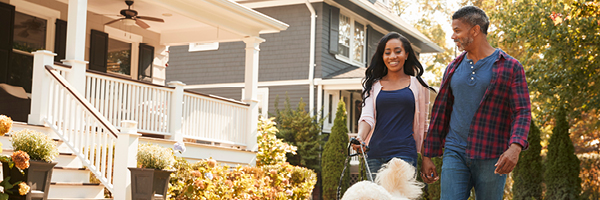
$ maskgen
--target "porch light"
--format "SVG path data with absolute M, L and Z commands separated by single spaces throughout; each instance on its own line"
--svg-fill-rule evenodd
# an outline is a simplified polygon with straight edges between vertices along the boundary
M 129 26 L 131 26 L 135 24 L 135 20 L 133 19 L 129 19 L 125 18 L 127 19 L 122 19 L 123 24 Z

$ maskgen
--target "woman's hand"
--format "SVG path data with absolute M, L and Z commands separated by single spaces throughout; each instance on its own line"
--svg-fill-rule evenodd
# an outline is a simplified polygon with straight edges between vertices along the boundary
M 423 157 L 421 169 L 421 176 L 424 182 L 428 184 L 430 184 L 436 182 L 439 178 L 435 166 L 429 157 Z
M 362 144 L 361 145 L 357 145 L 355 144 L 351 144 L 353 149 L 358 153 L 362 153 L 361 151 L 361 149 L 365 149 L 366 149 L 366 145 L 367 146 L 360 138 L 355 138 Z M 362 145 L 362 148 L 361 147 L 361 146 Z

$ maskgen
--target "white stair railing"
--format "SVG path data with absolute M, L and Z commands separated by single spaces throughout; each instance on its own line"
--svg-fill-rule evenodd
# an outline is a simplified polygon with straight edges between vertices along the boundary
M 113 159 L 115 155 L 114 148 L 117 141 L 119 131 L 92 105 L 67 82 L 53 67 L 46 65 L 44 69 L 49 73 L 48 106 L 44 122 L 50 126 L 55 132 L 82 162 L 104 185 L 109 191 L 114 192 L 113 179 L 114 168 Z

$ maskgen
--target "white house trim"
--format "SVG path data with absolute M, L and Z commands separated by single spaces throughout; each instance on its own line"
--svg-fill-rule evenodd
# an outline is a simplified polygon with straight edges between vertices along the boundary
M 311 82 L 307 79 L 298 79 L 300 80 L 296 80 L 274 81 L 270 81 L 258 82 L 258 87 L 265 87 L 282 86 L 303 85 L 309 85 L 310 83 Z M 221 83 L 217 84 L 205 84 L 189 85 L 185 86 L 185 89 L 193 89 L 214 88 L 240 88 L 244 87 L 244 83 Z

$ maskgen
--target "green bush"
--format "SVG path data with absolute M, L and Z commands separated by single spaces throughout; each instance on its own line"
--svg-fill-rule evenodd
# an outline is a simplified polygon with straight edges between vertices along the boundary
M 270 165 L 274 165 L 280 163 L 286 162 L 286 153 L 296 154 L 296 147 L 288 144 L 284 142 L 280 139 L 277 139 L 276 134 L 278 130 L 275 126 L 275 122 L 273 122 L 273 118 L 265 119 L 261 117 L 259 120 L 257 141 L 258 143 L 258 152 L 256 156 L 256 165 L 259 166 Z
M 564 108 L 558 111 L 555 118 L 555 127 L 554 127 L 549 141 L 546 165 L 545 177 L 546 189 L 546 195 L 545 199 L 550 200 L 575 199 L 579 199 L 581 188 L 581 179 L 579 178 L 580 166 L 580 162 L 574 152 L 574 147 L 569 135 L 569 126 Z
M 296 148 L 283 142 L 275 137 L 275 133 L 278 131 L 271 119 L 260 119 L 258 129 L 259 133 L 258 137 L 259 148 L 257 156 L 257 167 L 247 166 L 232 167 L 219 165 L 214 159 L 202 160 L 192 165 L 182 158 L 177 158 L 174 167 L 177 171 L 170 178 L 169 199 L 245 199 L 260 200 L 309 199 L 312 191 L 317 180 L 316 175 L 312 170 L 303 167 L 293 166 L 286 162 L 285 153 Z
M 48 135 L 32 130 L 24 129 L 11 134 L 11 140 L 14 151 L 23 151 L 29 154 L 31 160 L 41 161 L 48 162 L 52 162 L 58 155 L 57 145 L 55 141 L 51 139 Z
M 531 200 L 532 198 L 538 200 L 542 199 L 543 187 L 543 171 L 542 158 L 540 154 L 542 149 L 540 141 L 541 141 L 539 128 L 532 121 L 527 139 L 529 143 L 529 149 L 520 153 L 518 162 L 512 174 L 512 177 L 514 181 L 512 188 L 513 195 L 513 199 L 518 200 Z
M 336 199 L 338 185 L 344 166 L 347 155 L 347 146 L 349 142 L 348 135 L 348 130 L 346 125 L 347 119 L 344 101 L 340 101 L 337 107 L 337 111 L 336 116 L 332 130 L 328 140 L 324 146 L 322 162 L 322 167 L 323 171 L 322 175 L 323 181 L 323 199 Z M 342 183 L 341 195 L 345 192 L 348 187 L 350 178 L 349 169 L 347 169 L 344 175 L 344 179 Z
M 306 103 L 305 104 L 301 98 L 296 109 L 295 110 L 291 108 L 289 97 L 286 97 L 283 111 L 278 108 L 279 103 L 278 95 L 275 104 L 276 109 L 275 118 L 278 130 L 277 137 L 283 139 L 283 141 L 297 147 L 297 154 L 287 153 L 287 160 L 291 165 L 300 166 L 312 169 L 318 173 L 321 167 L 320 162 L 321 146 L 323 145 L 322 138 L 320 135 L 323 121 L 316 116 L 311 117 L 309 111 L 305 111 Z
M 175 162 L 174 158 L 174 154 L 172 149 L 159 146 L 155 144 L 148 143 L 138 145 L 137 162 L 138 167 L 143 168 L 157 169 L 160 170 L 172 169 L 174 161 Z

